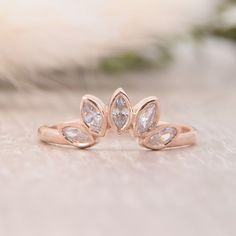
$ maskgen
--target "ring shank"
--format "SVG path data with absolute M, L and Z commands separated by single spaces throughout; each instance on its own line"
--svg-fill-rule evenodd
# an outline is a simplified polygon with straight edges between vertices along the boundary
M 61 124 L 57 124 L 59 125 L 47 126 L 41 126 L 38 130 L 38 135 L 40 140 L 47 143 L 64 145 L 68 145 L 68 143 L 66 139 L 59 133 L 58 128 Z M 168 146 L 168 148 L 171 147 L 190 146 L 196 143 L 196 139 L 197 133 L 195 129 L 193 127 L 189 126 L 182 125 L 178 125 L 180 129 L 180 133 L 179 134 Z M 172 125 L 171 123 L 163 122 L 159 122 L 162 124 L 167 124 Z
M 38 136 L 40 140 L 47 143 L 56 144 L 68 145 L 68 143 L 59 133 L 57 127 L 57 125 L 53 126 L 41 126 L 38 130 Z
M 170 147 L 188 146 L 195 144 L 196 142 L 197 130 L 190 126 L 180 126 L 180 134 L 167 146 Z

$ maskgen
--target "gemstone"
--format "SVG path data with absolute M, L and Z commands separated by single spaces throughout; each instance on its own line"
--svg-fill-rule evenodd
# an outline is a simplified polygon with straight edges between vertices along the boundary
M 149 137 L 148 142 L 149 146 L 161 147 L 166 145 L 171 142 L 176 135 L 177 135 L 177 131 L 176 128 L 172 127 L 166 127 L 160 130 L 156 133 L 153 135 Z
M 142 109 L 138 115 L 137 122 L 136 120 L 137 132 L 140 134 L 144 133 L 150 130 L 157 122 L 157 106 L 155 102 L 147 104 L 143 109 Z
M 111 104 L 112 110 L 111 112 L 112 120 L 117 128 L 119 130 L 123 129 L 127 124 L 129 121 L 130 109 L 130 105 L 128 100 L 124 98 L 125 97 L 121 94 L 122 95 L 117 96 L 114 101 L 112 105 Z
M 88 99 L 86 102 L 85 100 L 82 106 L 82 117 L 85 124 L 89 127 L 92 132 L 98 133 L 100 132 L 102 127 L 103 117 L 100 110 L 90 101 Z
M 66 127 L 62 129 L 62 133 L 65 138 L 69 141 L 73 143 L 90 144 L 93 140 L 91 136 L 92 135 L 90 135 L 84 131 L 83 131 L 77 127 Z

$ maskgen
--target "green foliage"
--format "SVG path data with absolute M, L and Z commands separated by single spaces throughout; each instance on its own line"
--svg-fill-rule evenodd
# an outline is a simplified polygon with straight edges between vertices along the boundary
M 213 26 L 212 27 L 208 26 L 208 27 L 199 28 L 195 28 L 192 32 L 192 34 L 195 40 L 200 40 L 207 36 L 212 36 L 224 38 L 228 40 L 230 40 L 236 43 L 236 26 L 234 27 L 228 27 L 228 28 Z
M 211 33 L 215 36 L 222 37 L 226 39 L 233 40 L 231 41 L 236 42 L 236 25 L 235 27 L 225 28 L 216 28 L 212 29 Z
M 231 41 L 236 43 L 236 25 L 230 26 L 225 25 L 224 20 L 222 20 L 222 16 L 230 7 L 235 6 L 236 2 L 236 0 L 226 0 L 216 9 L 216 13 L 215 16 L 212 21 L 205 25 L 200 27 L 195 27 L 192 32 L 193 37 L 197 40 L 200 40 L 204 38 L 204 37 L 211 36 L 224 38 Z
M 171 52 L 168 48 L 159 46 L 155 48 L 153 48 L 153 55 L 150 57 L 145 54 L 145 52 L 137 52 L 133 51 L 123 52 L 117 55 L 112 56 L 107 58 L 103 58 L 99 63 L 98 67 L 99 69 L 108 73 L 121 73 L 125 72 L 129 70 L 139 70 L 151 68 L 160 68 L 165 66 L 172 58 Z
M 136 70 L 152 68 L 161 68 L 167 65 L 173 58 L 171 50 L 172 43 L 176 43 L 179 39 L 175 38 L 170 45 L 170 41 L 166 42 L 162 42 L 162 44 L 154 46 L 150 57 L 150 49 L 148 53 L 144 51 L 141 52 L 137 51 L 132 51 L 122 52 L 106 58 L 104 58 L 99 62 L 98 66 L 99 70 L 109 73 L 120 73 L 125 72 L 129 70 Z M 222 21 L 222 16 L 225 11 L 236 4 L 236 0 L 224 0 L 215 10 L 215 15 L 209 22 L 202 26 L 193 27 L 191 34 L 196 41 L 200 41 L 207 37 L 211 36 L 224 38 L 231 41 L 236 43 L 236 26 L 226 26 Z
M 123 72 L 129 69 L 134 69 L 147 67 L 150 65 L 149 64 L 148 60 L 147 60 L 136 53 L 134 52 L 125 52 L 118 55 L 113 56 L 109 58 L 105 58 L 100 61 L 99 68 L 104 71 L 111 73 Z

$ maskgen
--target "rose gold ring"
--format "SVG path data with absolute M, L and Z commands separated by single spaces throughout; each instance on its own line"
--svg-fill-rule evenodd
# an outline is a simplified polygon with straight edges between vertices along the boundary
M 107 131 L 111 130 L 119 134 L 126 132 L 130 133 L 137 138 L 140 145 L 149 149 L 158 150 L 165 148 L 169 148 L 189 146 L 195 144 L 197 132 L 193 127 L 185 125 L 180 125 L 167 122 L 159 121 L 160 117 L 160 107 L 159 100 L 155 97 L 149 97 L 144 99 L 132 108 L 130 99 L 123 89 L 119 88 L 114 93 L 111 98 L 109 105 L 106 106 L 100 99 L 91 95 L 87 95 L 83 96 L 80 106 L 80 119 L 78 120 L 47 126 L 41 126 L 38 130 L 38 134 L 41 141 L 52 144 L 66 145 L 70 145 L 81 148 L 87 148 L 96 144 L 99 137 L 104 137 Z

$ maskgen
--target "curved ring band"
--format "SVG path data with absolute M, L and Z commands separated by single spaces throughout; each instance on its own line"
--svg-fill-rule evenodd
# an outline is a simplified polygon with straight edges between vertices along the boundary
M 167 147 L 171 148 L 174 147 L 179 147 L 190 146 L 196 143 L 197 133 L 197 132 L 193 127 L 180 125 L 172 124 L 165 122 L 160 122 L 160 124 L 164 124 L 169 126 L 172 127 L 178 127 L 180 131 L 178 136 L 171 142 L 169 144 Z M 64 136 L 60 134 L 60 127 L 70 123 L 62 123 L 64 124 L 60 124 L 49 126 L 41 126 L 38 130 L 38 135 L 40 140 L 47 143 L 52 144 L 67 145 L 71 145 L 71 144 Z M 140 139 L 139 141 L 140 145 L 147 147 L 143 144 L 144 139 Z
M 101 100 L 91 95 L 87 95 L 83 96 L 80 107 L 80 119 L 75 121 L 67 122 L 49 126 L 41 126 L 38 130 L 39 139 L 44 142 L 53 144 L 72 145 L 81 148 L 85 148 L 95 145 L 98 137 L 103 137 L 109 129 L 119 134 L 126 132 L 129 132 L 137 138 L 140 145 L 153 150 L 157 150 L 165 148 L 169 148 L 194 145 L 196 141 L 197 132 L 193 127 L 186 125 L 181 125 L 160 121 L 160 109 L 159 100 L 155 97 L 149 97 L 144 99 L 135 106 L 132 107 L 128 96 L 123 89 L 117 89 L 111 98 L 110 104 L 107 106 L 103 104 Z

